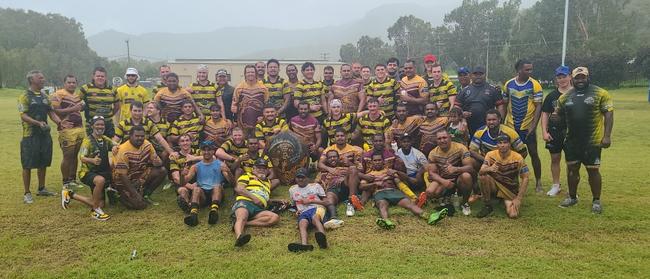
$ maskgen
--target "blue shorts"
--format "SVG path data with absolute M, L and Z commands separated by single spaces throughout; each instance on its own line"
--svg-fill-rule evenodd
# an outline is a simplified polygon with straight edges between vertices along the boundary
M 308 221 L 310 225 L 311 223 L 312 225 L 312 220 L 315 215 L 319 215 L 318 216 L 322 223 L 322 221 L 324 218 L 324 209 L 318 210 L 321 208 L 315 207 L 302 212 L 298 217 L 296 222 L 299 222 L 304 219 Z

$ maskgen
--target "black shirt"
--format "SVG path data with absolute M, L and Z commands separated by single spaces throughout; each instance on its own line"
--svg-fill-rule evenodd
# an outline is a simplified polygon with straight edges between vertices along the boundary
M 486 112 L 491 109 L 493 109 L 504 102 L 501 90 L 487 83 L 484 83 L 479 86 L 472 84 L 461 90 L 458 94 L 455 101 L 462 109 L 464 111 L 468 111 L 472 113 L 471 117 L 467 119 L 470 135 L 473 135 L 476 130 L 485 125 Z
M 566 124 L 561 120 L 557 114 L 557 105 L 558 100 L 562 94 L 558 89 L 555 89 L 546 96 L 543 102 L 542 107 L 542 112 L 549 113 L 548 126 L 548 130 L 562 130 L 566 128 Z
M 234 87 L 228 84 L 218 90 L 222 90 L 222 95 L 221 95 L 224 106 L 225 114 L 226 118 L 232 121 L 235 121 L 235 117 L 232 112 L 231 110 L 232 100 L 233 102 Z

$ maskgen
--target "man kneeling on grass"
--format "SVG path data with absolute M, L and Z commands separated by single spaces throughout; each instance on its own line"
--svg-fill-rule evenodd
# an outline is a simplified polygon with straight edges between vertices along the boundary
M 184 175 L 184 181 L 190 181 L 196 176 L 196 183 L 187 183 L 182 187 L 188 190 L 191 196 L 191 207 L 190 214 L 184 218 L 184 222 L 189 226 L 196 226 L 198 222 L 199 205 L 206 205 L 210 201 L 210 209 L 208 221 L 209 224 L 216 224 L 218 220 L 218 209 L 223 197 L 223 186 L 224 178 L 228 173 L 227 166 L 215 157 L 216 145 L 211 141 L 203 141 L 200 146 L 202 156 L 202 160 L 195 164 L 188 170 L 183 169 Z
M 157 155 L 153 146 L 149 141 L 145 139 L 145 129 L 140 124 L 132 127 L 129 133 L 129 140 L 120 145 L 117 155 L 115 157 L 115 167 L 113 171 L 113 184 L 118 191 L 120 196 L 120 202 L 128 208 L 140 210 L 146 208 L 149 202 L 145 197 L 149 196 L 157 187 L 161 185 L 166 175 L 166 170 L 162 165 L 163 163 L 160 157 Z
M 402 192 L 396 187 L 400 182 L 395 171 L 391 169 L 386 168 L 383 159 L 382 153 L 376 151 L 372 156 L 371 167 L 371 171 L 367 174 L 374 177 L 374 181 L 370 183 L 363 179 L 360 184 L 360 189 L 366 191 L 374 192 L 375 206 L 379 209 L 380 217 L 376 221 L 377 225 L 384 229 L 394 229 L 396 224 L 387 218 L 389 217 L 388 210 L 389 206 L 393 205 L 397 205 L 410 211 L 417 216 L 428 221 L 428 225 L 434 225 L 447 216 L 447 207 L 441 210 L 428 215 Z
M 234 190 L 237 195 L 236 200 L 232 208 L 232 212 L 231 216 L 234 220 L 233 228 L 236 238 L 235 247 L 241 247 L 250 241 L 252 235 L 244 233 L 245 225 L 265 227 L 274 225 L 280 221 L 280 216 L 266 209 L 270 198 L 271 184 L 269 177 L 271 171 L 268 166 L 268 162 L 262 158 L 258 158 L 254 164 L 251 172 L 241 175 L 238 179 Z
M 325 207 L 329 203 L 323 200 L 326 196 L 324 191 L 321 185 L 317 183 L 308 183 L 308 171 L 303 168 L 297 171 L 296 176 L 296 184 L 289 189 L 289 195 L 292 202 L 297 208 L 298 224 L 301 242 L 299 243 L 289 243 L 288 250 L 292 252 L 309 251 L 313 250 L 313 246 L 308 244 L 308 229 L 311 225 L 316 229 L 315 238 L 320 248 L 324 249 L 328 247 L 323 222 L 326 211 Z
M 487 216 L 493 211 L 492 196 L 496 193 L 497 197 L 503 199 L 508 217 L 516 219 L 519 215 L 519 211 L 523 197 L 526 192 L 529 178 L 529 171 L 524 159 L 520 154 L 511 150 L 510 145 L 510 137 L 506 134 L 502 134 L 497 137 L 497 150 L 490 151 L 486 154 L 484 162 L 479 172 L 480 184 L 483 199 L 486 206 L 476 215 L 479 219 Z

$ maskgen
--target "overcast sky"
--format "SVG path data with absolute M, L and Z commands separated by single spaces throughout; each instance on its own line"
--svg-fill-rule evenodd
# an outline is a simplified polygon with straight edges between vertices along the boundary
M 413 3 L 432 8 L 438 0 L 301 0 L 297 1 L 283 0 L 263 1 L 243 0 L 227 1 L 201 0 L 169 1 L 107 0 L 103 1 L 87 0 L 60 0 L 56 1 L 36 0 L 0 0 L 0 7 L 29 9 L 44 13 L 52 12 L 75 18 L 83 24 L 86 37 L 110 29 L 137 35 L 150 32 L 174 32 L 181 33 L 210 31 L 221 27 L 256 26 L 284 29 L 296 29 L 320 27 L 350 22 L 360 18 L 369 10 L 385 4 L 396 3 L 408 4 Z M 463 0 L 443 0 L 447 3 L 451 2 L 459 5 Z M 524 6 L 529 6 L 536 0 L 524 0 Z

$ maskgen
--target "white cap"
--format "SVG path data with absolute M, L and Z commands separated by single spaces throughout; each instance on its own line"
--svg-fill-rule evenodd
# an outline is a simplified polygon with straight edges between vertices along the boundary
M 133 68 L 127 68 L 125 75 L 125 79 L 127 75 L 136 75 L 139 80 L 140 76 L 139 75 L 137 69 Z

